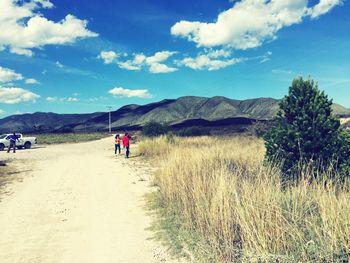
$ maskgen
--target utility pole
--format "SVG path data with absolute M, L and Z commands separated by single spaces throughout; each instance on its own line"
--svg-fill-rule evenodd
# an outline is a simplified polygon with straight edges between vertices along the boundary
M 109 132 L 111 135 L 111 113 L 112 107 L 111 106 L 107 106 L 107 108 L 109 112 Z

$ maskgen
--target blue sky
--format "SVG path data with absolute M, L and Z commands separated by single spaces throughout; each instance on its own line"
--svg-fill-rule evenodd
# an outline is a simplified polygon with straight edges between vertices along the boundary
M 350 1 L 332 0 L 311 1 L 303 0 L 238 0 L 192 0 L 190 4 L 184 0 L 169 1 L 153 0 L 101 0 L 97 1 L 69 0 L 28 0 L 24 1 L 0 0 L 0 117 L 20 113 L 42 111 L 46 112 L 75 113 L 106 111 L 109 105 L 115 109 L 130 103 L 144 104 L 163 99 L 189 95 L 202 96 L 225 96 L 236 99 L 263 97 L 280 98 L 285 95 L 293 78 L 299 75 L 314 78 L 322 89 L 337 103 L 350 107 Z

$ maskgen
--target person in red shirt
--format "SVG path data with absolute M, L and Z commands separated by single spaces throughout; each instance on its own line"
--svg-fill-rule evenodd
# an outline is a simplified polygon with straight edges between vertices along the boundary
M 124 149 L 125 149 L 125 158 L 129 158 L 130 148 L 130 141 L 131 135 L 130 137 L 129 133 L 125 133 L 125 135 L 124 135 L 122 140 Z

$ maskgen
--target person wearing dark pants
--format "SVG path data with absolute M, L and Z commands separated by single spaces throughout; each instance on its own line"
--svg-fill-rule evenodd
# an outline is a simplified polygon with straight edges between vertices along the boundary
M 120 140 L 121 142 L 120 137 L 118 133 L 115 137 L 115 154 L 117 154 L 117 151 L 119 155 L 121 153 L 121 149 Z
M 123 142 L 123 146 L 125 150 L 125 158 L 129 158 L 130 148 L 130 135 L 128 133 L 124 133 L 126 134 L 124 135 L 122 140 Z
M 19 141 L 18 138 L 14 132 L 12 136 L 11 134 L 9 137 L 9 145 L 7 153 L 9 153 L 11 149 L 12 147 L 13 149 L 13 153 L 17 152 L 16 151 L 16 141 Z
M 125 154 L 126 158 L 129 158 L 130 150 L 129 151 L 129 146 L 125 147 Z

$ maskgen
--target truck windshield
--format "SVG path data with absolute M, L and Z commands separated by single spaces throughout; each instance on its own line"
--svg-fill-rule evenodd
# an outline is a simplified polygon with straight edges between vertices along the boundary
M 3 139 L 8 135 L 4 134 L 2 135 L 0 135 L 0 139 Z

